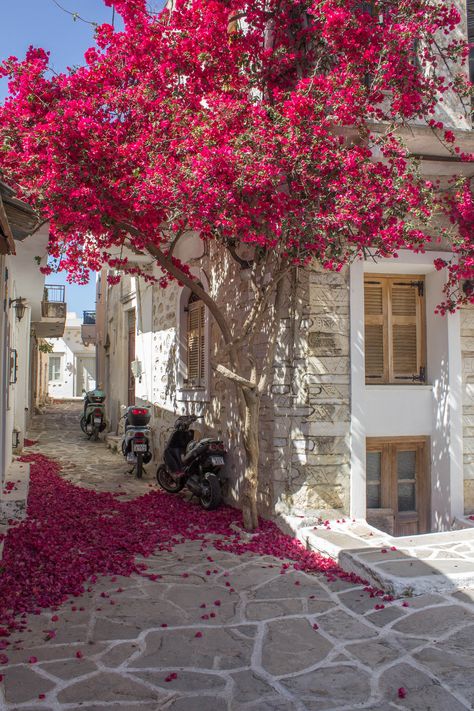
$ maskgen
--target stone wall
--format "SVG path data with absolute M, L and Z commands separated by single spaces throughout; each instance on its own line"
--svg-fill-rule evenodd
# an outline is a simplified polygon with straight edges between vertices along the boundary
M 274 447 L 276 466 L 274 472 L 274 504 L 277 512 L 286 513 L 315 514 L 325 517 L 347 514 L 349 509 L 350 458 L 349 443 L 350 411 L 349 386 L 349 299 L 348 270 L 338 273 L 326 272 L 315 264 L 311 269 L 300 270 L 297 291 L 296 308 L 289 315 L 286 327 L 289 359 L 285 365 L 279 360 L 276 366 L 276 378 L 272 389 L 274 397 Z
M 463 458 L 464 480 L 464 510 L 466 514 L 474 513 L 474 310 L 472 306 L 461 309 L 461 337 L 463 392 L 463 447 L 464 451 Z
M 349 307 L 348 270 L 335 275 L 314 267 L 299 270 L 297 278 L 286 284 L 286 308 L 282 318 L 269 396 L 263 399 L 260 424 L 261 472 L 258 495 L 260 512 L 265 515 L 294 512 L 328 515 L 347 513 L 349 504 Z M 235 386 L 214 372 L 217 362 L 229 366 L 218 327 L 211 319 L 210 338 L 211 377 L 208 396 L 194 399 L 180 387 L 178 370 L 180 350 L 178 329 L 181 288 L 173 282 L 164 290 L 157 284 L 151 287 L 150 301 L 136 295 L 136 289 L 128 277 L 121 284 L 108 288 L 107 323 L 108 343 L 106 362 L 109 422 L 113 431 L 117 431 L 118 419 L 126 399 L 126 345 L 125 310 L 132 305 L 152 312 L 136 322 L 148 323 L 144 331 L 151 330 L 151 373 L 145 384 L 136 384 L 137 400 L 151 405 L 155 461 L 160 460 L 172 423 L 178 414 L 193 412 L 205 416 L 201 428 L 203 433 L 214 432 L 223 438 L 229 451 L 227 470 L 229 479 L 228 498 L 230 502 L 238 502 L 244 466 L 244 460 Z M 215 245 L 210 245 L 200 259 L 192 260 L 194 268 L 207 275 L 210 292 L 224 311 L 233 328 L 240 329 L 250 304 L 250 287 L 233 261 Z M 263 356 L 268 336 L 269 321 L 265 321 L 254 342 L 257 361 Z M 137 333 L 137 353 L 143 335 Z

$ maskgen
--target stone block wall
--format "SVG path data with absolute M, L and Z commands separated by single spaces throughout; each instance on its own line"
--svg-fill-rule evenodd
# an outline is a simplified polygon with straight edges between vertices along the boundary
M 300 273 L 294 336 L 293 357 L 282 372 L 283 381 L 274 384 L 273 388 L 288 387 L 286 407 L 280 408 L 277 396 L 274 400 L 275 439 L 274 502 L 276 512 L 319 515 L 325 517 L 347 514 L 349 509 L 350 458 L 349 443 L 350 413 L 349 376 L 349 295 L 348 270 L 337 273 L 327 272 L 316 265 Z M 280 361 L 276 366 L 277 373 L 281 366 Z
M 260 512 L 268 517 L 277 513 L 315 514 L 329 516 L 347 514 L 349 506 L 349 301 L 348 270 L 338 273 L 330 273 L 314 266 L 299 270 L 297 277 L 285 284 L 285 309 L 281 322 L 269 395 L 263 399 L 260 424 L 261 472 L 258 495 Z M 151 377 L 147 379 L 147 389 L 136 389 L 140 399 L 151 406 L 155 461 L 160 459 L 175 417 L 185 411 L 205 416 L 200 428 L 203 433 L 214 432 L 224 439 L 229 452 L 227 467 L 229 502 L 238 502 L 245 461 L 243 452 L 235 386 L 212 370 L 218 362 L 229 366 L 219 329 L 211 319 L 210 340 L 211 375 L 208 397 L 195 400 L 184 398 L 178 379 L 179 339 L 177 328 L 181 288 L 172 282 L 165 290 L 154 284 L 151 296 Z M 211 244 L 207 251 L 195 264 L 208 276 L 210 291 L 237 330 L 242 325 L 250 303 L 250 288 L 233 261 Z M 108 329 L 110 340 L 108 351 L 108 401 L 110 420 L 115 430 L 119 410 L 126 396 L 126 379 L 124 310 L 128 307 L 131 286 L 126 278 L 121 285 L 109 288 Z M 257 361 L 265 351 L 269 321 L 265 321 L 255 340 Z M 140 309 L 141 299 L 134 302 Z
M 464 509 L 466 514 L 474 513 L 474 307 L 470 306 L 461 309 L 461 339 L 462 361 L 463 407 L 463 459 L 464 481 Z

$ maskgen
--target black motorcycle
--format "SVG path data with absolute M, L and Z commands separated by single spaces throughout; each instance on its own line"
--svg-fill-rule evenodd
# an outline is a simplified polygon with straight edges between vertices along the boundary
M 194 415 L 184 415 L 177 418 L 164 452 L 164 463 L 159 466 L 156 475 L 159 485 L 166 491 L 170 493 L 177 493 L 185 487 L 198 497 L 203 508 L 209 510 L 217 508 L 222 500 L 222 489 L 225 446 L 221 440 L 214 438 L 205 438 L 194 441 L 194 430 L 189 428 L 199 418 Z

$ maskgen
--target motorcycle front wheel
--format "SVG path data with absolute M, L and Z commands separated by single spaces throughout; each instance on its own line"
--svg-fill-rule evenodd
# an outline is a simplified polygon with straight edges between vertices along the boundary
M 80 420 L 80 426 L 82 431 L 86 434 L 87 434 L 86 427 L 86 419 L 83 415 Z
M 137 454 L 136 469 L 136 477 L 138 478 L 142 478 L 143 470 L 143 455 L 139 453 Z
M 156 475 L 157 481 L 161 488 L 170 493 L 177 493 L 183 489 L 185 483 L 183 477 L 177 480 L 174 479 L 168 471 L 165 465 L 162 464 L 158 467 Z
M 222 499 L 221 485 L 219 479 L 214 473 L 209 472 L 204 474 L 200 498 L 200 505 L 206 510 L 212 510 L 218 508 L 221 503 Z

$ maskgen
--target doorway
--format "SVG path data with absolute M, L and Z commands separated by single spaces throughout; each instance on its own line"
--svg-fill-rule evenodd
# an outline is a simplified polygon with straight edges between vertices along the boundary
M 429 520 L 430 500 L 429 469 L 428 463 L 429 437 L 367 438 L 366 465 L 367 521 L 377 527 L 395 536 L 405 536 L 428 532 L 430 528 Z
M 75 396 L 78 397 L 82 396 L 83 390 L 87 392 L 95 388 L 96 384 L 95 382 L 96 378 L 95 370 L 96 370 L 95 358 L 92 356 L 78 356 L 76 362 L 76 389 Z
M 132 309 L 127 312 L 128 338 L 128 364 L 127 368 L 128 376 L 128 394 L 127 401 L 129 406 L 135 404 L 135 378 L 133 374 L 131 365 L 135 360 L 135 344 L 136 322 L 136 314 L 135 309 Z

